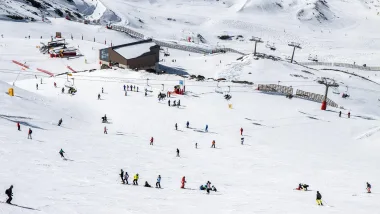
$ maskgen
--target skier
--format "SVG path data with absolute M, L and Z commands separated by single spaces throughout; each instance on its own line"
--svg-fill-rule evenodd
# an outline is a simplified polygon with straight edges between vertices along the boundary
M 243 135 L 243 128 L 240 129 L 241 135 Z
M 173 106 L 176 106 L 176 100 L 173 101 Z
M 32 132 L 31 128 L 29 128 L 28 133 L 28 139 L 32 139 Z
M 133 89 L 134 92 L 136 90 L 136 86 L 134 84 Z
M 150 140 L 150 145 L 153 145 L 154 139 L 152 136 Z
M 244 143 L 244 137 L 242 137 L 241 140 L 241 145 L 245 144 Z
M 124 172 L 121 168 L 121 173 L 119 174 L 123 184 L 125 184 L 124 177 Z
M 176 122 L 175 127 L 175 129 L 178 130 L 178 126 Z
M 195 145 L 196 150 L 198 145 L 196 142 Z
M 137 87 L 137 92 L 139 92 L 139 87 Z
M 54 83 L 54 87 L 57 88 L 57 85 L 55 81 Z
M 370 185 L 367 181 L 367 186 L 366 190 L 367 188 L 367 193 L 371 193 L 371 183 Z
M 145 91 L 145 98 L 147 95 L 147 91 Z
M 129 184 L 128 181 L 129 176 L 127 172 L 125 172 L 124 179 L 124 181 L 127 183 L 125 184 Z
M 187 128 L 189 128 L 189 122 L 188 120 L 186 124 Z
M 214 141 L 213 139 L 211 148 L 215 148 L 215 139 Z
M 13 185 L 11 185 L 10 188 L 5 191 L 5 193 L 8 197 L 8 200 L 7 198 L 6 203 L 11 204 L 11 202 L 13 198 L 12 199 L 13 193 Z
M 102 93 L 104 93 L 104 88 L 102 86 Z
M 134 175 L 133 185 L 138 185 L 139 174 L 138 173 Z
M 181 181 L 181 188 L 185 188 L 185 186 L 186 180 L 184 175 Z
M 180 105 L 180 100 L 178 100 L 178 104 L 177 107 L 181 106 Z
M 125 91 L 125 96 L 127 96 L 127 91 Z
M 350 118 L 350 112 L 348 112 L 348 118 Z
M 207 194 L 209 194 L 211 189 L 211 183 L 212 182 L 208 181 L 207 180 L 206 187 Z
M 98 100 L 102 99 L 101 98 L 100 92 L 98 95 Z
M 205 132 L 208 132 L 208 125 L 206 123 Z
M 123 86 L 124 90 L 125 92 L 126 90 L 126 85 Z
M 107 131 L 106 125 L 104 128 L 104 134 L 108 134 Z
M 339 115 L 340 118 L 342 113 L 342 112 L 340 110 Z
M 103 123 L 107 123 L 108 121 L 107 122 L 107 117 L 106 114 L 103 118 L 102 116 L 102 121 Z
M 18 131 L 21 131 L 20 127 L 21 129 L 20 124 L 18 121 L 17 124 Z
M 58 123 L 58 126 L 61 126 L 62 122 L 62 118 L 61 118 Z
M 63 154 L 65 153 L 61 147 L 61 151 L 60 149 L 59 153 L 61 156 L 61 158 L 65 158 Z
M 156 186 L 156 188 L 161 188 L 160 181 L 161 183 L 161 176 L 159 175 L 157 179 Z
M 170 100 L 168 100 L 168 104 L 169 108 L 171 105 L 170 104 Z
M 177 147 L 176 153 L 177 153 L 176 157 L 180 157 L 180 152 L 178 148 Z
M 145 183 L 144 187 L 151 187 L 151 186 L 146 180 Z
M 322 200 L 322 196 L 319 192 L 318 190 L 317 192 L 316 199 L 317 203 L 319 206 L 323 206 Z
M 61 91 L 63 94 L 65 90 L 63 86 Z
M 38 90 L 38 82 L 36 85 L 36 90 Z

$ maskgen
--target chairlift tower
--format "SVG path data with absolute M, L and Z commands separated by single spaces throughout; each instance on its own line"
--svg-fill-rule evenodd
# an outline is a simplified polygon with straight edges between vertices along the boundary
M 299 43 L 292 42 L 287 45 L 293 47 L 293 51 L 291 59 L 291 63 L 293 63 L 294 56 L 296 48 L 301 49 L 302 49 Z
M 339 87 L 339 84 L 336 83 L 335 80 L 329 78 L 323 77 L 317 82 L 320 84 L 322 84 L 326 86 L 325 95 L 322 102 L 321 110 L 326 110 L 327 104 L 327 99 L 328 91 L 329 87 Z
M 254 37 L 253 35 L 252 40 L 253 41 L 255 42 L 254 52 L 254 56 L 256 56 L 256 55 L 257 51 L 256 53 L 257 47 L 257 43 L 263 43 L 262 39 L 258 37 Z

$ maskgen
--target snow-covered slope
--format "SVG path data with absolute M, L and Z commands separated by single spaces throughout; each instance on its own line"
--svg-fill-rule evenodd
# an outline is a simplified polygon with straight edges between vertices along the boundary
M 307 61 L 309 55 L 317 55 L 320 61 L 338 62 L 377 65 L 380 45 L 376 1 L 300 0 L 228 0 L 224 1 L 184 0 L 75 0 L 71 3 L 64 0 L 49 1 L 52 6 L 38 11 L 23 1 L 0 1 L 1 26 L 0 49 L 0 144 L 0 191 L 14 185 L 13 203 L 20 207 L 0 203 L 0 213 L 52 213 L 57 214 L 78 213 L 83 214 L 126 213 L 296 213 L 375 213 L 380 209 L 378 185 L 380 173 L 377 169 L 380 132 L 379 93 L 380 89 L 378 72 L 322 66 L 312 68 L 289 63 L 286 59 L 292 51 L 287 42 L 299 42 L 303 48 L 295 53 L 296 62 Z M 54 8 L 65 8 L 83 14 L 84 19 L 105 24 L 109 22 L 127 27 L 159 40 L 193 46 L 199 45 L 186 42 L 187 38 L 201 35 L 208 42 L 199 46 L 211 48 L 232 48 L 248 54 L 244 56 L 235 53 L 199 54 L 165 48 L 161 51 L 160 64 L 169 70 L 166 74 L 159 75 L 116 68 L 99 71 L 98 51 L 102 48 L 137 41 L 128 35 L 107 29 L 101 25 L 86 25 L 82 23 L 54 17 Z M 290 99 L 274 94 L 263 93 L 257 90 L 258 84 L 277 84 L 320 94 L 324 93 L 325 87 L 316 81 L 323 76 L 333 79 L 341 86 L 329 90 L 328 97 L 342 107 L 320 111 L 321 104 L 295 97 Z M 39 52 L 38 46 L 49 41 L 56 32 L 61 32 L 69 46 L 77 48 L 82 55 L 76 58 L 52 58 Z M 170 102 L 181 101 L 181 107 L 168 107 L 168 99 L 158 102 L 157 93 L 170 91 L 183 80 L 187 91 L 186 95 L 172 95 Z M 140 176 L 139 186 L 120 184 L 120 168 L 130 173 L 129 183 L 137 172 Z M 254 57 L 251 36 L 260 36 L 266 42 L 258 45 L 258 52 L 273 56 L 266 59 Z M 11 22 L 6 15 L 13 14 L 34 17 L 28 10 L 37 12 L 35 22 Z M 208 194 L 198 188 L 209 180 L 219 191 Z M 158 175 L 162 176 L 161 189 L 142 187 L 146 180 L 154 187 Z M 315 202 L 316 190 L 321 192 L 326 207 L 318 207 Z M 309 184 L 311 192 L 294 191 L 300 182 Z M 78 92 L 70 96 L 65 85 L 74 84 Z M 135 85 L 139 91 L 127 91 L 127 97 L 123 89 L 123 85 Z M 189 75 L 201 75 L 207 77 L 205 81 L 190 80 Z M 366 181 L 373 185 L 372 194 L 365 193 Z M 48 22 L 42 22 L 37 18 L 49 12 Z M 186 189 L 180 189 L 182 176 L 186 176 Z M 68 66 L 79 72 L 67 77 Z M 33 130 L 33 140 L 26 139 L 29 127 Z M 107 125 L 100 122 L 105 113 L 110 121 Z M 235 36 L 230 40 L 219 40 L 220 35 Z M 63 148 L 67 161 L 61 159 L 58 153 Z M 14 88 L 15 96 L 11 98 L 7 93 L 9 88 Z M 46 70 L 56 75 L 51 77 L 36 69 Z M 253 84 L 237 84 L 230 81 L 247 81 Z M 233 96 L 229 102 L 224 99 L 225 93 Z M 212 140 L 216 140 L 216 148 L 210 148 Z M 63 119 L 62 126 L 56 126 L 59 118 Z M 21 123 L 21 131 L 17 131 L 16 123 Z M 7 200 L 4 194 L 0 196 L 0 202 Z M 24 69 L 13 60 L 29 67 Z M 342 93 L 349 94 L 348 98 L 342 98 Z M 153 136 L 154 146 L 148 145 Z M 181 157 L 176 157 L 177 147 Z M 144 89 L 151 91 L 145 96 Z M 227 79 L 219 82 L 212 79 Z M 188 120 L 191 127 L 185 128 Z M 210 131 L 204 132 L 207 124 Z M 102 132 L 106 126 L 108 134 Z M 242 137 L 240 128 L 245 129 Z

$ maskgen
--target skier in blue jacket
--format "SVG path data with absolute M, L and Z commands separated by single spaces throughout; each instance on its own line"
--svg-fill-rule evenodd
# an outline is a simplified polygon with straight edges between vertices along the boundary
M 161 183 L 161 176 L 159 175 L 157 179 L 156 186 L 156 188 L 161 188 L 160 181 Z

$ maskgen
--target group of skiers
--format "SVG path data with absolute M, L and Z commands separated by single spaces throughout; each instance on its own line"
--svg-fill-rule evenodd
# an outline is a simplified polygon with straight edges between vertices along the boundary
M 134 91 L 139 92 L 139 88 L 137 85 L 137 87 L 134 85 L 129 85 L 131 86 L 127 85 L 128 86 L 124 85 L 123 87 L 124 91 Z
M 128 172 L 124 172 L 124 171 L 122 168 L 121 171 L 119 175 L 123 184 L 128 184 L 129 186 L 128 178 L 129 180 L 129 176 Z M 133 185 L 138 185 L 139 175 L 137 172 L 133 177 Z M 158 175 L 156 183 L 156 188 L 161 188 L 161 175 Z M 146 180 L 144 186 L 145 187 L 151 187 L 151 186 Z
M 339 111 L 339 117 L 343 116 L 342 115 L 342 111 Z M 349 118 L 350 118 L 350 114 L 351 115 L 349 111 L 347 115 L 348 117 Z
M 309 191 L 308 189 L 309 185 L 301 183 L 300 182 L 298 186 L 295 190 L 305 191 Z M 322 196 L 320 192 L 318 191 L 317 190 L 316 199 L 317 205 L 322 206 L 323 206 Z M 368 182 L 366 182 L 366 187 L 367 193 L 371 193 L 371 184 Z
M 168 102 L 168 106 L 175 106 L 180 107 L 181 105 L 181 103 L 179 99 L 178 102 L 175 100 L 174 100 L 171 105 L 171 101 L 169 98 Z
M 206 190 L 208 195 L 210 192 L 210 191 L 214 191 L 217 192 L 217 190 L 215 186 L 213 184 L 211 187 L 211 183 L 210 181 L 206 181 L 208 182 L 204 185 L 201 185 L 200 188 L 200 190 Z

